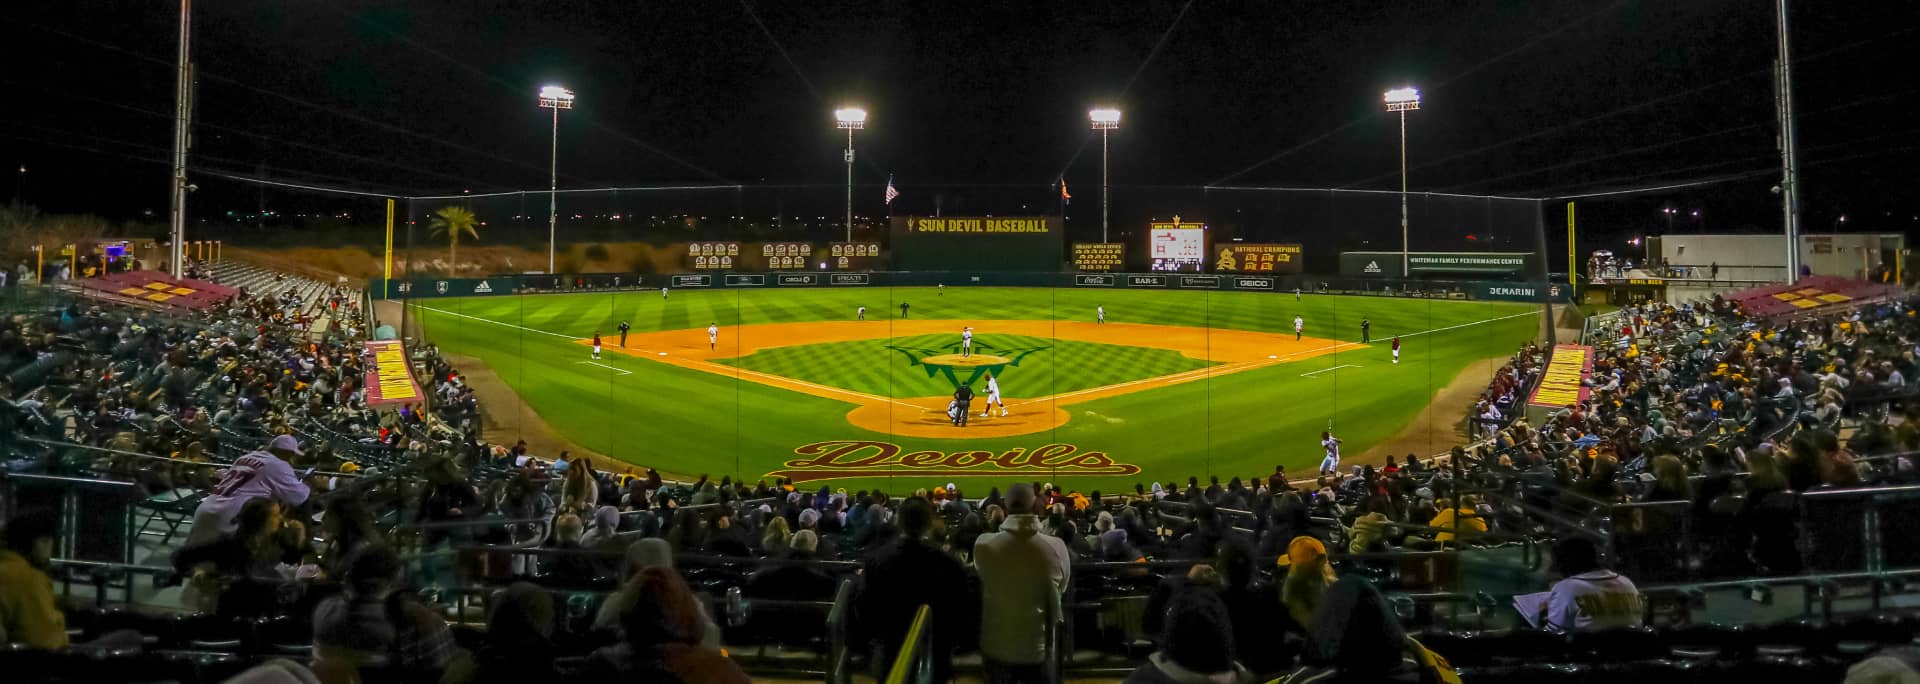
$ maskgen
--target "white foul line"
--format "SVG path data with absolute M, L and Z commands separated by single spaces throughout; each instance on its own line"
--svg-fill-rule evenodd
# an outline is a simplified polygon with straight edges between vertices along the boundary
M 1301 377 L 1308 377 L 1344 368 L 1358 368 L 1362 366 L 1354 364 L 1343 364 L 1332 367 L 1306 373 L 1300 374 Z
M 580 361 L 576 363 L 596 366 L 617 372 L 623 375 L 632 374 L 632 371 L 610 366 L 592 361 Z
M 418 304 L 413 304 L 417 308 L 438 313 L 516 329 L 528 332 L 538 333 L 571 340 L 580 339 L 573 336 L 530 328 L 494 320 L 435 308 Z

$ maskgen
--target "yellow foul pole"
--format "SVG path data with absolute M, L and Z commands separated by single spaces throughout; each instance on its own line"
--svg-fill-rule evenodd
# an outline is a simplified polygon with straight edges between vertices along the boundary
M 1577 261 L 1575 211 L 1575 203 L 1570 201 L 1566 205 L 1566 215 L 1567 237 L 1569 260 L 1569 270 L 1568 277 L 1569 285 L 1576 285 Z
M 384 259 L 382 296 L 383 300 L 389 296 L 390 282 L 392 276 L 393 254 L 393 240 L 395 201 L 390 198 L 386 200 L 385 240 L 385 255 Z

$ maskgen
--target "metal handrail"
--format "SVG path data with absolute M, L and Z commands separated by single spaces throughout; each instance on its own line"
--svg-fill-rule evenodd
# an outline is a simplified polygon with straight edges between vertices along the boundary
M 896 655 L 885 680 L 886 684 L 906 684 L 910 682 L 922 682 L 931 680 L 931 665 L 929 658 L 931 647 L 931 606 L 922 603 L 915 612 L 915 616 L 903 641 L 901 649 Z
M 850 668 L 851 654 L 848 625 L 850 621 L 854 591 L 854 581 L 850 576 L 840 582 L 836 591 L 833 606 L 827 617 L 827 628 L 829 636 L 829 646 L 828 665 L 825 679 L 828 684 L 848 684 L 851 680 Z

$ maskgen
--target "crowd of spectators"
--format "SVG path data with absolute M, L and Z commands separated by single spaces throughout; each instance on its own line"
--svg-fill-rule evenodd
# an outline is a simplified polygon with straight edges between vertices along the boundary
M 1353 681 L 1416 680 L 1447 670 L 1445 660 L 1406 636 L 1378 587 L 1389 574 L 1375 555 L 1554 539 L 1562 580 L 1539 617 L 1547 628 L 1568 631 L 1636 623 L 1632 581 L 1608 568 L 1592 542 L 1567 530 L 1627 501 L 1683 501 L 1724 535 L 1696 552 L 1727 575 L 1797 573 L 1799 554 L 1787 496 L 1820 488 L 1916 480 L 1910 459 L 1855 456 L 1920 448 L 1920 414 L 1890 409 L 1911 392 L 1920 323 L 1903 303 L 1868 307 L 1848 317 L 1776 323 L 1747 319 L 1726 305 L 1630 307 L 1597 339 L 1591 399 L 1533 426 L 1517 409 L 1546 360 L 1531 344 L 1500 370 L 1471 418 L 1484 438 L 1439 460 L 1409 455 L 1300 481 L 1283 472 L 1138 485 L 1117 494 L 1022 481 L 981 494 L 947 483 L 896 497 L 886 492 L 704 476 L 689 484 L 597 468 L 590 458 L 538 458 L 525 447 L 481 444 L 474 393 L 430 346 L 416 357 L 433 405 L 374 412 L 359 385 L 367 370 L 358 332 L 340 329 L 318 338 L 281 313 L 302 303 L 246 294 L 218 310 L 183 319 L 77 305 L 0 320 L 0 393 L 21 431 L 109 449 L 86 466 L 139 481 L 151 492 L 202 492 L 185 545 L 171 556 L 197 610 L 235 616 L 312 615 L 313 671 L 325 678 L 469 681 L 637 677 L 652 681 L 745 681 L 744 671 L 722 653 L 716 594 L 736 587 L 746 602 L 826 602 L 854 581 L 854 640 L 876 665 L 900 649 L 919 605 L 936 615 L 930 642 L 936 680 L 951 676 L 954 652 L 976 647 L 993 681 L 1046 681 L 1050 634 L 1078 568 L 1095 567 L 1116 581 L 1137 580 L 1151 595 L 1140 623 L 1153 649 L 1129 681 L 1314 681 L 1332 672 Z M 458 645 L 429 587 L 499 586 L 483 642 Z M 38 527 L 10 523 L 0 569 L 12 588 L 36 586 Z M 601 591 L 587 627 L 562 639 L 554 589 Z M 33 642 L 56 618 L 20 621 L 0 610 L 11 639 Z M 709 572 L 734 560 L 752 569 L 738 577 Z

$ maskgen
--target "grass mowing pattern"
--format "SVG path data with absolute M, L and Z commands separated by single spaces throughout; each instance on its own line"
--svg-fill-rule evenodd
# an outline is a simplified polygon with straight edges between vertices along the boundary
M 716 361 L 723 364 L 880 396 L 903 397 L 944 396 L 953 393 L 953 385 L 944 375 L 930 373 L 926 366 L 912 365 L 907 359 L 960 352 L 956 335 L 923 335 L 909 337 L 771 348 L 742 357 Z M 1019 361 L 1001 374 L 1002 390 L 1009 396 L 1037 397 L 1198 369 L 1214 364 L 1167 350 L 1012 335 L 981 335 L 975 338 L 975 354 L 993 354 Z M 984 387 L 983 381 L 974 383 L 977 390 Z
M 449 352 L 479 357 L 522 396 L 547 424 L 590 449 L 671 472 L 733 474 L 754 478 L 780 468 L 801 444 L 842 439 L 890 441 L 907 449 L 995 451 L 1065 442 L 1143 468 L 1141 475 L 1122 478 L 1035 474 L 1058 484 L 1115 491 L 1139 481 L 1203 474 L 1265 476 L 1277 464 L 1308 471 L 1319 461 L 1318 436 L 1332 421 L 1351 455 L 1398 434 L 1437 392 L 1470 364 L 1487 373 L 1539 330 L 1539 307 L 1510 303 L 1308 295 L 1296 301 L 1292 293 L 955 287 L 940 294 L 932 288 L 676 290 L 664 301 L 656 291 L 420 300 L 409 315 L 418 316 L 427 339 Z M 1305 317 L 1307 335 L 1354 341 L 1361 318 L 1371 319 L 1374 346 L 1202 381 L 1077 404 L 1071 422 L 1048 433 L 993 439 L 898 438 L 853 427 L 844 420 L 850 404 L 612 353 L 599 362 L 629 373 L 583 364 L 588 352 L 572 340 L 612 330 L 623 319 L 640 331 L 854 318 L 855 307 L 867 305 L 869 320 L 896 317 L 900 301 L 912 302 L 911 317 L 941 320 L 1092 320 L 1095 305 L 1105 305 L 1110 321 L 1290 332 L 1294 314 Z M 925 485 L 924 479 L 903 468 L 898 477 L 833 481 L 835 487 Z M 839 373 L 886 372 L 906 363 L 895 354 L 837 368 Z M 1387 346 L 1393 334 L 1436 331 L 1404 339 L 1402 363 L 1391 365 Z M 1031 477 L 999 475 L 957 479 L 979 489 Z M 1009 373 L 1008 394 L 1033 395 L 1026 382 Z M 1093 367 L 1120 364 L 1061 360 L 1054 364 Z M 1451 439 L 1431 443 L 1428 454 L 1452 445 Z

